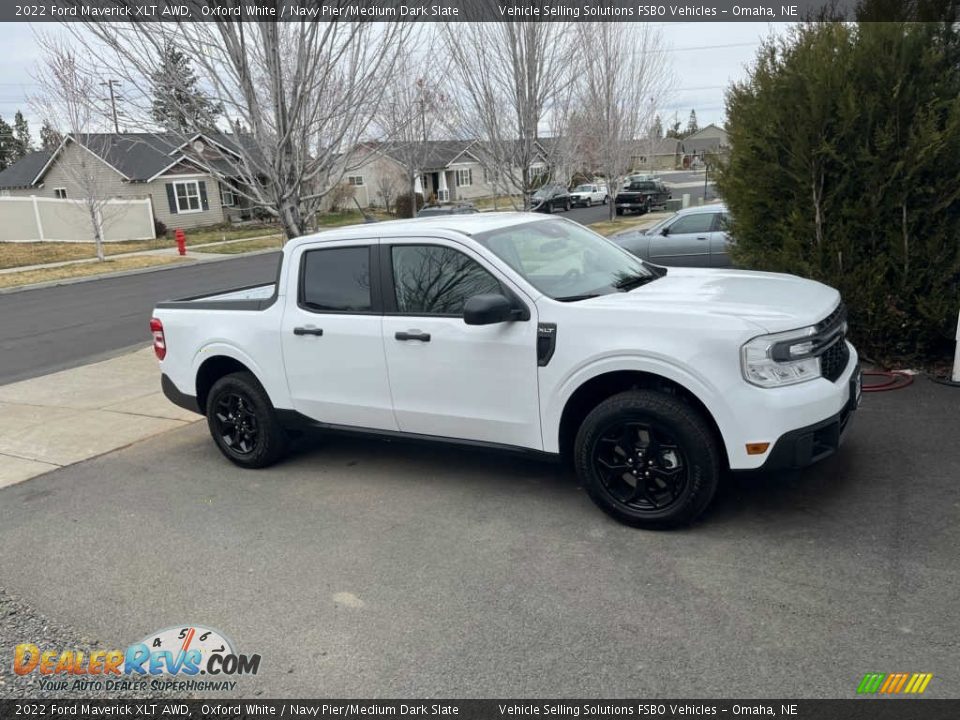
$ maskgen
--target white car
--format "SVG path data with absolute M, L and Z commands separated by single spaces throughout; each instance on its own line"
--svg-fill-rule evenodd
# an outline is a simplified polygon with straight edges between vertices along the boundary
M 608 193 L 606 185 L 592 184 L 580 184 L 569 193 L 573 204 L 577 206 L 581 206 L 590 207 L 596 204 L 606 204 L 608 200 Z
M 640 527 L 661 528 L 689 522 L 711 503 L 722 471 L 802 467 L 834 452 L 860 397 L 858 356 L 846 339 L 847 323 L 838 291 L 816 282 L 782 274 L 652 266 L 575 222 L 529 213 L 482 213 L 344 227 L 287 242 L 276 283 L 158 305 L 151 326 L 165 394 L 176 404 L 206 415 L 213 439 L 225 457 L 243 468 L 261 468 L 282 458 L 292 430 L 308 428 L 470 444 L 572 459 L 581 482 L 598 505 L 619 520 Z

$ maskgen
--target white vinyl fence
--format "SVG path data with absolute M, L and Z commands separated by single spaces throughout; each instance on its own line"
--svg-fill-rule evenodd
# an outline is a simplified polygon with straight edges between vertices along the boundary
M 32 197 L 0 197 L 0 242 L 34 242 L 38 241 L 75 242 L 94 242 L 94 234 L 88 206 L 81 200 Z M 133 240 L 155 239 L 154 219 L 151 198 L 138 199 L 113 199 L 101 204 L 101 222 L 105 241 L 110 242 Z

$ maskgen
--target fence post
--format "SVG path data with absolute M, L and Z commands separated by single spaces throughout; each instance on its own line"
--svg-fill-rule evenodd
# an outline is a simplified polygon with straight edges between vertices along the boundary
M 956 337 L 956 343 L 955 354 L 952 377 L 952 381 L 956 382 L 960 382 L 960 313 L 958 313 L 958 323 Z
M 31 196 L 34 211 L 35 221 L 36 222 L 38 238 L 41 242 L 45 240 L 43 227 L 39 207 L 39 202 L 36 194 Z

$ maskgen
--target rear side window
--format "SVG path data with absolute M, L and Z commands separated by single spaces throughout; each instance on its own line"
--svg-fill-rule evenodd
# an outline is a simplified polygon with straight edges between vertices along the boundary
M 336 312 L 363 312 L 371 310 L 370 257 L 369 246 L 313 250 L 306 252 L 303 259 L 299 299 L 301 305 L 310 310 Z
M 392 256 L 397 307 L 401 314 L 434 315 L 461 315 L 466 300 L 476 294 L 502 293 L 500 283 L 473 259 L 454 249 L 435 245 L 405 245 L 392 247 Z

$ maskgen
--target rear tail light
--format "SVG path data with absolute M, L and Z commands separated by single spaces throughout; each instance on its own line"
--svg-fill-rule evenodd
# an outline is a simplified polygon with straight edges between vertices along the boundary
M 164 332 L 162 322 L 156 318 L 151 318 L 150 323 L 150 328 L 153 339 L 153 348 L 158 359 L 162 361 L 165 357 L 166 353 L 166 346 Z

